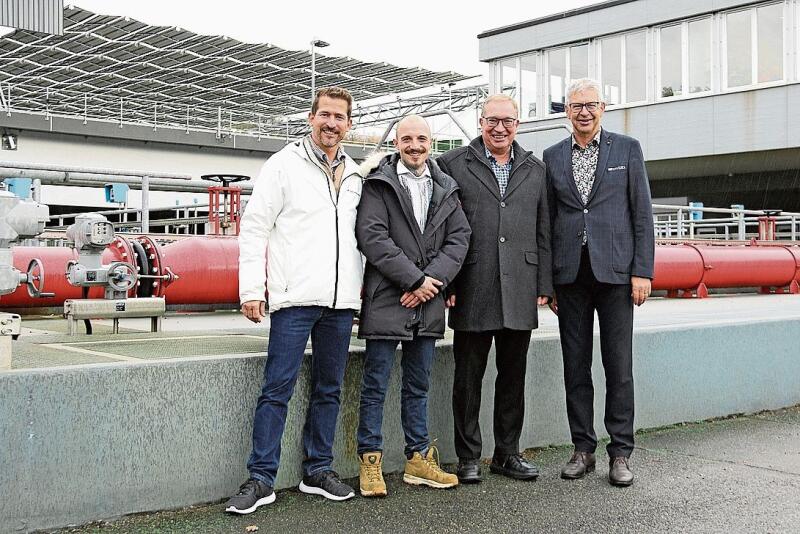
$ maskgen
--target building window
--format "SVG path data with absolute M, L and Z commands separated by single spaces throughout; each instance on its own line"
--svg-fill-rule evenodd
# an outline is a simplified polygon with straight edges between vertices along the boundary
M 625 101 L 628 103 L 645 101 L 647 98 L 647 33 L 644 31 L 634 33 L 625 35 Z
M 784 52 L 783 33 L 783 15 L 784 7 L 782 3 L 777 3 L 741 11 L 731 12 L 724 15 L 725 41 L 725 73 L 724 78 L 727 88 L 737 88 L 750 86 L 759 83 L 766 83 L 780 81 L 784 79 L 783 58 Z
M 612 105 L 623 103 L 622 92 L 622 37 L 617 36 L 600 40 L 600 79 L 607 104 Z
M 683 64 L 682 41 L 682 25 L 676 25 L 661 28 L 659 34 L 659 77 L 661 90 L 660 97 L 668 97 L 679 96 L 683 94 L 682 76 Z
M 549 79 L 549 113 L 559 113 L 564 112 L 565 98 L 565 92 L 567 76 L 567 50 L 566 48 L 547 51 Z
M 688 87 L 689 93 L 701 93 L 711 91 L 712 63 L 712 22 L 710 18 L 688 22 Z
M 564 48 L 547 50 L 548 78 L 548 100 L 550 113 L 563 113 L 565 109 L 566 95 L 566 87 L 570 81 L 588 77 L 589 65 L 588 43 Z
M 500 70 L 499 74 L 500 82 L 500 92 L 508 95 L 514 98 L 517 98 L 518 87 L 517 66 L 517 58 L 508 58 L 500 62 Z
M 646 101 L 647 73 L 646 63 L 647 59 L 647 42 L 645 30 L 633 33 L 604 38 L 599 41 L 600 48 L 598 72 L 607 103 L 611 105 Z
M 520 92 L 520 118 L 523 120 L 536 117 L 537 113 L 536 106 L 538 90 L 537 77 L 537 56 L 534 54 L 521 57 L 520 62 L 521 71 Z
M 658 76 L 660 91 L 659 98 L 668 98 L 710 92 L 712 73 L 712 19 L 708 17 L 659 28 L 658 34 L 659 64 Z
M 758 64 L 758 82 L 763 83 L 783 80 L 783 4 L 774 4 L 757 8 Z

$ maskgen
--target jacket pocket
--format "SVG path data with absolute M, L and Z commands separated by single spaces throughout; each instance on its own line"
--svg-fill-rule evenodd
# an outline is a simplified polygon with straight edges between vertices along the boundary
M 526 251 L 524 254 L 526 263 L 533 265 L 538 265 L 538 253 L 534 251 Z

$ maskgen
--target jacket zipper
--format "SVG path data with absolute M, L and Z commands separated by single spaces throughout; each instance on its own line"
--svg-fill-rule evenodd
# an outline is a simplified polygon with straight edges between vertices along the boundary
M 328 189 L 329 193 L 329 196 L 334 207 L 335 219 L 336 251 L 334 293 L 331 307 L 335 309 L 338 298 L 339 267 L 340 253 L 339 223 L 338 210 L 338 205 L 339 193 L 346 180 L 357 174 L 355 173 L 343 177 L 340 186 L 340 190 L 336 192 L 335 199 L 331 187 L 331 178 L 323 171 Z

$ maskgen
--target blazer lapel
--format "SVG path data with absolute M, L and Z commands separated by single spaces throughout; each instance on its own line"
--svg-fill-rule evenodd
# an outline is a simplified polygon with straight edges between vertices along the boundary
M 572 160 L 572 138 L 571 136 L 563 142 L 562 155 L 562 163 L 565 169 L 565 175 L 568 182 L 568 185 L 574 196 L 579 206 L 583 204 L 581 197 L 576 185 L 574 176 Z
M 603 130 L 602 131 L 600 141 L 598 160 L 593 185 L 586 204 L 589 204 L 594 196 L 599 186 L 599 184 L 604 177 L 606 172 L 606 168 L 612 146 L 612 137 Z

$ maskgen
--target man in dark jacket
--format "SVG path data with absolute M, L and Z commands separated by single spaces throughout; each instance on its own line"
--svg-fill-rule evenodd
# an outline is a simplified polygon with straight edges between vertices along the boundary
M 458 478 L 465 483 L 480 482 L 479 460 L 482 448 L 479 418 L 482 382 L 491 346 L 494 339 L 498 375 L 495 384 L 494 423 L 495 447 L 490 471 L 523 480 L 532 480 L 538 476 L 538 468 L 519 455 L 519 442 L 524 416 L 524 390 L 528 348 L 532 329 L 538 326 L 537 305 L 545 305 L 552 294 L 550 232 L 544 164 L 514 141 L 519 121 L 517 103 L 506 95 L 493 95 L 486 100 L 480 121 L 482 134 L 467 146 L 449 151 L 437 159 L 437 163 L 459 183 L 461 203 L 473 230 L 468 256 L 451 290 L 449 324 L 455 330 L 454 341 L 455 371 L 453 397 L 455 448 L 459 457 Z
M 442 488 L 458 485 L 457 477 L 441 470 L 427 431 L 427 396 L 435 339 L 444 337 L 445 289 L 457 274 L 467 253 L 470 229 L 457 197 L 458 184 L 428 159 L 431 145 L 431 132 L 426 122 L 419 116 L 408 116 L 398 123 L 395 141 L 398 153 L 383 158 L 365 180 L 357 215 L 356 235 L 359 248 L 366 258 L 363 301 L 358 336 L 367 340 L 361 393 L 358 450 L 360 461 L 360 490 L 363 496 L 384 496 L 387 492 L 381 469 L 383 444 L 381 431 L 385 396 L 398 342 L 402 342 L 402 363 L 401 421 L 405 436 L 407 460 L 404 475 L 404 482 Z

